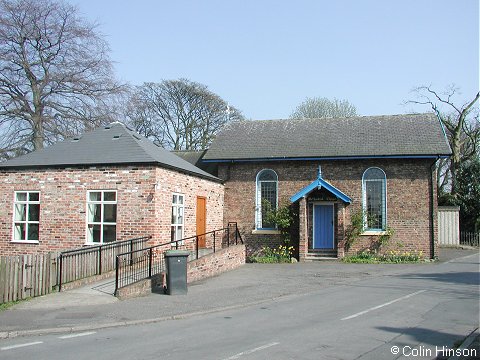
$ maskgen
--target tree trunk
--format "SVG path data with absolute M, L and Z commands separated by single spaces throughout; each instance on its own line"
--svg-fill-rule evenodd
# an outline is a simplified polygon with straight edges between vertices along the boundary
M 35 113 L 32 120 L 33 120 L 33 140 L 34 150 L 38 150 L 43 148 L 44 146 L 45 136 L 42 116 L 39 114 Z
M 461 150 L 460 135 L 461 127 L 459 132 L 457 130 L 452 139 L 452 147 L 451 170 L 452 175 L 451 180 L 451 193 L 454 197 L 455 199 L 456 195 L 456 185 L 457 169 L 458 169 L 461 162 Z

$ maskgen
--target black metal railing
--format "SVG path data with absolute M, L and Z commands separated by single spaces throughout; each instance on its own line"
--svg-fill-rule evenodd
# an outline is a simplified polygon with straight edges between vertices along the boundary
M 475 233 L 473 232 L 461 232 L 460 235 L 460 244 L 462 245 L 466 245 L 474 247 L 479 247 L 480 241 L 480 232 Z
M 234 244 L 243 243 L 243 240 L 239 232 L 238 227 L 236 222 L 229 222 L 227 227 L 174 241 L 164 243 L 146 248 L 123 253 L 116 256 L 115 295 L 119 289 L 144 279 L 150 278 L 165 271 L 164 251 L 172 249 L 187 250 L 190 252 L 189 261 L 194 260 Z
M 115 270 L 117 254 L 128 252 L 132 252 L 146 247 L 147 242 L 151 239 L 151 235 L 143 237 L 92 246 L 87 246 L 77 249 L 61 252 L 59 256 L 58 280 L 59 288 L 61 292 L 62 285 L 69 282 Z

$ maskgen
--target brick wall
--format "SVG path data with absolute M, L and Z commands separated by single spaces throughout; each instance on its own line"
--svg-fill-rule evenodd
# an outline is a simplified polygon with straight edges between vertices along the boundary
M 257 248 L 263 244 L 275 244 L 281 242 L 278 236 L 260 236 L 252 233 L 255 227 L 255 208 L 256 174 L 263 169 L 272 169 L 279 175 L 278 193 L 280 205 L 288 203 L 290 197 L 316 179 L 318 166 L 321 165 L 323 178 L 328 181 L 351 198 L 353 202 L 344 209 L 343 203 L 336 206 L 336 240 L 342 240 L 345 228 L 350 224 L 350 214 L 362 209 L 362 174 L 368 167 L 380 167 L 385 171 L 387 178 L 387 224 L 396 231 L 390 242 L 392 247 L 404 251 L 421 250 L 428 256 L 430 252 L 430 168 L 433 160 L 408 159 L 377 159 L 379 160 L 335 161 L 299 161 L 221 164 L 219 168 L 219 177 L 225 180 L 225 192 L 224 221 L 238 221 L 239 227 L 249 249 Z M 350 249 L 350 253 L 369 247 L 379 237 L 373 236 L 362 236 L 360 240 Z M 436 204 L 436 189 L 433 196 Z M 436 219 L 433 229 L 436 231 Z
M 245 245 L 233 245 L 195 260 L 187 263 L 187 283 L 191 283 L 203 279 L 221 274 L 221 273 L 235 269 L 245 264 Z M 127 286 L 119 289 L 116 295 L 119 299 L 123 300 L 135 297 L 145 296 L 153 292 L 163 293 L 163 286 L 166 285 L 165 273 L 155 275 L 150 279 L 143 279 Z
M 152 244 L 170 241 L 172 191 L 185 195 L 185 236 L 196 235 L 196 196 L 205 196 L 207 200 L 207 229 L 223 227 L 223 185 L 215 182 L 191 176 L 175 171 L 152 166 L 105 166 L 60 169 L 16 170 L 4 171 L 0 173 L 0 253 L 7 255 L 54 251 L 82 247 L 86 241 L 86 204 L 87 190 L 117 190 L 117 239 L 122 240 L 152 234 Z M 13 243 L 13 209 L 14 191 L 40 191 L 40 239 L 38 244 Z
M 222 184 L 196 177 L 190 176 L 163 168 L 156 168 L 157 183 L 155 194 L 155 222 L 157 238 L 156 241 L 162 243 L 170 241 L 171 231 L 171 216 L 172 194 L 177 193 L 184 195 L 185 209 L 184 218 L 184 237 L 188 237 L 196 235 L 196 209 L 197 197 L 202 197 L 206 198 L 206 232 L 218 229 L 223 228 L 223 218 L 224 190 Z M 211 236 L 205 239 L 210 240 Z
M 224 272 L 232 270 L 237 268 L 244 264 L 246 259 L 245 245 L 233 245 L 195 260 L 188 263 L 187 278 L 187 282 L 190 283 L 206 278 L 214 276 Z

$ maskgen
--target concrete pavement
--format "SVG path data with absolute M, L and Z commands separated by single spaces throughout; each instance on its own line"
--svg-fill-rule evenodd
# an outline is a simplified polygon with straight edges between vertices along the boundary
M 184 359 L 268 359 L 378 359 L 435 358 L 439 348 L 452 349 L 478 326 L 479 303 L 478 283 L 479 255 L 461 252 L 446 262 L 434 264 L 372 266 L 331 263 L 264 266 L 251 265 L 191 287 L 189 296 L 174 297 L 154 295 L 132 301 L 135 306 L 145 305 L 148 311 L 169 311 L 168 301 L 178 305 L 187 300 L 194 307 L 193 300 L 211 301 L 211 304 L 202 303 L 206 310 L 197 312 L 198 316 L 187 313 L 180 314 L 183 320 L 169 321 L 150 320 L 139 317 L 139 309 L 131 309 L 136 314 L 124 314 L 125 318 L 137 316 L 139 320 L 126 321 L 137 326 L 118 326 L 100 330 L 80 328 L 73 334 L 61 333 L 0 340 L 0 358 L 5 359 L 32 358 L 56 360 L 67 358 L 85 360 L 93 358 L 110 359 L 128 358 L 149 359 L 165 358 Z M 232 304 L 232 310 L 217 312 L 225 301 Z M 244 306 L 262 290 L 257 305 Z M 105 305 L 114 308 L 127 301 Z M 416 356 L 414 352 L 422 352 L 425 356 Z
M 350 284 L 369 278 L 399 275 L 403 273 L 413 273 L 420 269 L 438 266 L 438 263 L 385 265 L 345 264 L 337 262 L 321 262 L 315 263 L 280 264 L 248 264 L 237 270 L 189 285 L 188 296 L 171 296 L 160 294 L 152 294 L 146 297 L 120 301 L 111 295 L 113 288 L 113 280 L 108 280 L 81 288 L 60 293 L 51 294 L 20 303 L 7 310 L 0 313 L 0 338 L 7 338 L 37 334 L 60 333 L 81 331 L 135 324 L 143 324 L 243 307 L 283 298 L 297 296 L 328 287 Z M 441 257 L 442 261 L 452 261 L 456 258 L 478 253 L 478 250 L 442 249 Z

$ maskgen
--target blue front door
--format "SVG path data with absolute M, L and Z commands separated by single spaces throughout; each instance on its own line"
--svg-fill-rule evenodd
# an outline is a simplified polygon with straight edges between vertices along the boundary
M 314 219 L 313 248 L 316 249 L 334 249 L 333 212 L 333 205 L 314 205 L 314 209 L 313 214 Z

